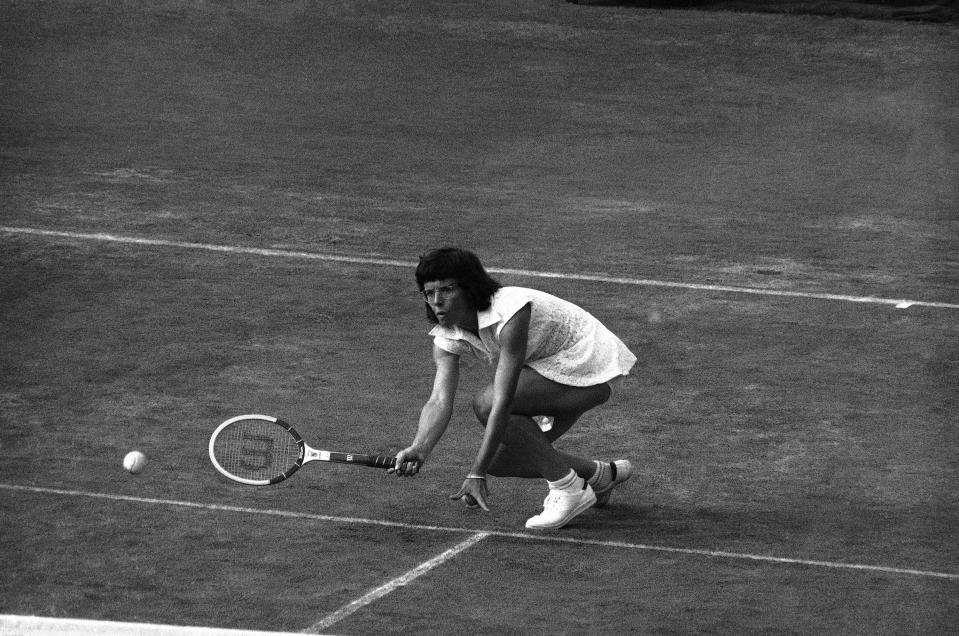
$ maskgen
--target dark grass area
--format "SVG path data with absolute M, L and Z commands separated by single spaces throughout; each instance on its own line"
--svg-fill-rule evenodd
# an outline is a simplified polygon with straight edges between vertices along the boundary
M 618 2 L 585 7 L 562 2 L 452 2 L 197 3 L 9 2 L 0 7 L 0 224 L 409 260 L 436 243 L 465 243 L 501 267 L 957 302 L 959 95 L 953 78 L 959 55 L 954 25 L 654 8 Z M 518 530 L 544 497 L 541 484 L 493 480 L 494 515 L 475 514 L 445 500 L 466 471 L 479 435 L 466 398 L 487 376 L 478 364 L 467 370 L 453 426 L 421 478 L 399 482 L 373 470 L 311 465 L 280 487 L 257 490 L 226 483 L 208 465 L 205 442 L 216 423 L 241 412 L 266 412 L 293 421 L 308 439 L 344 451 L 390 452 L 407 441 L 430 382 L 428 341 L 410 270 L 0 234 L 0 482 L 471 529 Z M 638 475 L 607 511 L 590 511 L 563 533 L 570 537 L 958 572 L 956 478 L 957 327 L 951 311 L 516 277 L 503 282 L 539 286 L 581 303 L 624 337 L 642 359 L 629 389 L 570 433 L 564 445 L 601 456 L 614 452 L 637 461 Z M 2 612 L 296 630 L 448 547 L 463 535 L 353 526 L 2 490 L 0 608 Z M 435 633 L 536 633 L 548 624 L 569 631 L 667 631 L 935 633 L 957 618 L 953 580 L 551 544 L 490 538 L 447 565 L 342 623 L 342 634 L 389 630 L 400 624 Z M 153 463 L 136 479 L 121 471 L 122 454 L 135 446 L 148 452 Z M 489 610 L 456 601 L 477 589 L 485 590 Z M 300 551 L 329 578 L 295 571 Z

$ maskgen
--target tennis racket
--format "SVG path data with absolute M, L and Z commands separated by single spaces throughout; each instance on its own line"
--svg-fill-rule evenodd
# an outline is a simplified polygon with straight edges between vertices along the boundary
M 250 485 L 271 485 L 287 479 L 305 463 L 313 461 L 322 461 L 361 465 L 380 468 L 392 468 L 395 464 L 395 457 L 334 452 L 310 448 L 291 425 L 275 417 L 260 415 L 241 415 L 225 421 L 214 430 L 209 443 L 209 455 L 212 463 L 219 472 L 231 480 Z

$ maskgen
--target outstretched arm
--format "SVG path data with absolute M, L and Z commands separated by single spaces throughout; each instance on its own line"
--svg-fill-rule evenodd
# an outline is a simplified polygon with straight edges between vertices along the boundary
M 454 400 L 459 378 L 459 357 L 434 345 L 433 356 L 436 371 L 431 395 L 421 411 L 417 431 L 413 441 L 407 448 L 400 451 L 396 457 L 396 467 L 390 470 L 400 476 L 415 475 L 426 461 L 429 455 L 444 433 L 452 417 Z
M 513 401 L 521 372 L 525 361 L 531 312 L 531 307 L 527 305 L 513 316 L 504 326 L 500 334 L 500 354 L 493 382 L 493 402 L 491 411 L 486 423 L 484 437 L 468 476 L 464 481 L 459 491 L 452 496 L 453 499 L 465 498 L 469 504 L 473 500 L 484 510 L 490 511 L 487 501 L 486 473 L 499 447 L 511 417 Z
M 500 336 L 500 354 L 493 382 L 493 403 L 486 425 L 484 437 L 469 474 L 485 476 L 499 447 L 512 413 L 512 407 L 519 379 L 526 357 L 531 311 L 531 305 L 526 305 L 511 318 L 502 329 Z

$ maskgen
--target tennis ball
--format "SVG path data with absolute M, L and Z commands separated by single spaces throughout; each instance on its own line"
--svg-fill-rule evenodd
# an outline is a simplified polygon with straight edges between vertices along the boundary
M 142 472 L 148 463 L 148 460 L 145 454 L 139 451 L 131 451 L 124 456 L 123 465 L 126 470 L 133 474 L 138 474 Z

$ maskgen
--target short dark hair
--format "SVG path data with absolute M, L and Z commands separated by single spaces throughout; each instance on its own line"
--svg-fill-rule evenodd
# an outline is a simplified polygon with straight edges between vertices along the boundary
M 428 252 L 421 256 L 415 274 L 419 290 L 424 292 L 424 287 L 427 282 L 449 279 L 455 279 L 465 294 L 470 305 L 479 312 L 490 308 L 493 295 L 503 286 L 488 274 L 478 257 L 472 252 L 466 249 L 451 247 L 443 247 Z M 427 318 L 435 324 L 437 320 L 427 302 Z

